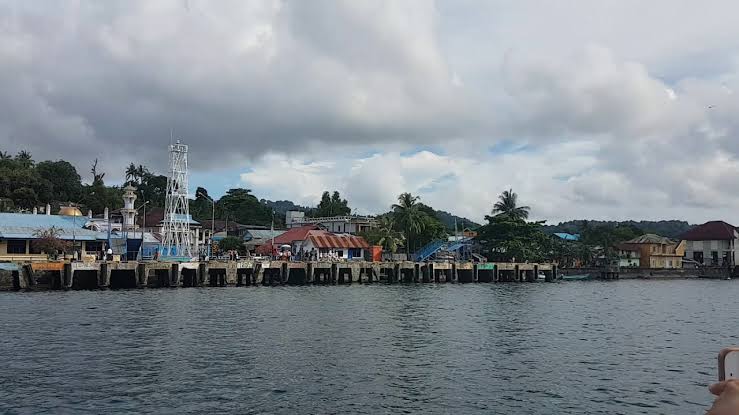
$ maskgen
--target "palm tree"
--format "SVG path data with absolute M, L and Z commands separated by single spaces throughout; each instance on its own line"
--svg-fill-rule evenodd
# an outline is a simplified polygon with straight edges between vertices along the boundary
M 499 195 L 499 200 L 493 205 L 492 213 L 494 216 L 499 215 L 505 215 L 512 219 L 526 220 L 528 218 L 530 207 L 528 206 L 517 206 L 517 194 L 510 189 Z
M 407 252 L 410 257 L 411 243 L 411 233 L 420 233 L 424 228 L 423 213 L 419 208 L 419 203 L 420 197 L 411 195 L 413 194 L 406 192 L 398 196 L 398 203 L 393 205 L 394 215 L 395 219 L 400 227 L 406 231 L 405 237 L 408 242 L 407 247 Z
M 125 177 L 127 182 L 132 183 L 135 181 L 137 174 L 138 174 L 137 169 L 134 163 L 130 163 L 125 172 Z
M 393 253 L 397 251 L 398 247 L 403 245 L 404 241 L 402 233 L 395 230 L 395 221 L 387 216 L 383 216 L 380 220 L 377 229 L 380 236 L 378 244 L 382 246 L 384 250 L 387 250 Z
M 15 159 L 19 162 L 20 166 L 24 168 L 29 168 L 33 166 L 34 162 L 30 153 L 24 150 L 22 150 L 17 154 Z

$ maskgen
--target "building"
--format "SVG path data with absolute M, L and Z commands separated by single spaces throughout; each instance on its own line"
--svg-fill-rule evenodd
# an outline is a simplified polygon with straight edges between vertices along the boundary
M 349 260 L 354 259 L 365 259 L 365 252 L 369 250 L 369 244 L 362 237 L 346 234 L 336 234 L 323 230 L 316 230 L 308 232 L 307 239 L 303 241 L 300 249 L 305 253 L 309 253 L 315 249 L 319 259 L 323 257 L 330 257 Z
M 554 233 L 553 235 L 560 239 L 564 241 L 568 241 L 575 242 L 580 240 L 580 234 L 573 234 L 560 232 L 558 233 Z
M 692 259 L 700 264 L 714 266 L 734 266 L 736 263 L 736 248 L 739 241 L 739 234 L 734 226 L 722 221 L 710 221 L 695 227 L 684 233 L 681 237 L 686 243 L 685 252 L 685 258 Z
M 46 214 L 0 213 L 0 260 L 47 260 L 47 255 L 39 251 L 34 245 L 33 241 L 38 239 L 38 233 L 53 227 L 57 232 L 58 238 L 67 241 L 76 246 L 77 250 L 83 255 L 97 255 L 104 250 L 107 237 L 107 233 L 85 228 L 88 222 L 88 217 L 82 215 L 78 209 L 63 208 L 62 212 L 66 215 L 50 215 L 48 209 Z M 70 247 L 70 255 L 75 249 Z
M 624 253 L 624 257 L 619 260 L 624 259 L 629 263 L 634 263 L 638 259 L 640 268 L 665 269 L 677 269 L 682 268 L 682 260 L 685 250 L 685 241 L 675 241 L 668 238 L 653 234 L 645 234 L 625 242 L 618 245 L 619 251 Z
M 247 228 L 244 233 L 243 238 L 245 247 L 247 251 L 252 252 L 259 246 L 271 243 L 272 238 L 277 238 L 286 231 L 282 230 L 258 229 L 249 229 Z
M 256 250 L 257 254 L 268 255 L 288 246 L 293 255 L 304 258 L 314 249 L 318 258 L 330 256 L 343 259 L 364 258 L 370 246 L 363 238 L 348 234 L 338 234 L 322 229 L 317 225 L 304 225 L 306 226 L 292 228 L 274 238 L 274 245 L 270 242 L 260 246 Z
M 288 211 L 286 214 L 286 226 L 288 229 L 310 225 L 318 225 L 322 228 L 330 232 L 356 234 L 372 228 L 377 225 L 377 221 L 372 217 L 353 215 L 330 217 L 309 218 L 305 217 L 305 213 L 298 211 Z
M 640 256 L 640 250 L 638 246 L 631 245 L 627 244 L 616 244 L 616 249 L 617 247 L 619 252 L 618 267 L 641 267 Z

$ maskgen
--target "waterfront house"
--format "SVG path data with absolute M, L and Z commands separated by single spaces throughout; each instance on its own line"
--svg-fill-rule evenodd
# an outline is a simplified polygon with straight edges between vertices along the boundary
M 309 232 L 306 239 L 300 246 L 300 250 L 305 253 L 308 253 L 315 249 L 319 258 L 327 256 L 340 259 L 364 259 L 366 250 L 369 250 L 369 245 L 364 238 L 358 236 L 347 234 L 336 234 L 323 230 L 315 230 Z
M 661 236 L 654 234 L 645 234 L 622 243 L 618 246 L 620 252 L 627 253 L 626 260 L 638 258 L 632 253 L 638 251 L 639 267 L 643 268 L 662 269 L 677 269 L 682 268 L 682 260 L 685 250 L 685 241 L 677 241 Z
M 619 267 L 640 267 L 640 250 L 638 246 L 631 245 L 627 244 L 617 244 L 616 247 L 618 250 L 619 255 L 618 264 Z
M 36 249 L 33 242 L 38 239 L 38 232 L 53 228 L 57 230 L 59 238 L 74 244 L 79 252 L 83 255 L 87 254 L 96 255 L 103 251 L 107 237 L 107 233 L 85 228 L 90 218 L 82 215 L 78 209 L 63 208 L 61 212 L 66 214 L 61 215 L 41 214 L 7 213 L 0 213 L 0 260 L 46 260 L 48 256 Z M 75 250 L 71 245 L 69 255 Z
M 684 233 L 681 238 L 686 241 L 685 258 L 692 259 L 700 264 L 714 266 L 734 266 L 736 263 L 736 257 L 735 253 L 736 247 L 739 242 L 739 233 L 734 226 L 723 221 L 710 221 L 695 227 Z
M 361 237 L 348 234 L 338 234 L 322 229 L 317 225 L 307 225 L 302 227 L 292 228 L 274 238 L 274 245 L 270 242 L 260 246 L 255 250 L 259 254 L 268 255 L 288 244 L 293 255 L 306 255 L 314 249 L 319 258 L 331 255 L 335 257 L 344 259 L 363 258 L 370 245 Z

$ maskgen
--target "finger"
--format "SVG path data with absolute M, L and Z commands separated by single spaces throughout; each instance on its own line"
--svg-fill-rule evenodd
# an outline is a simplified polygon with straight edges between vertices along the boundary
M 726 385 L 727 381 L 723 381 L 721 382 L 715 383 L 710 385 L 709 387 L 709 391 L 713 394 L 717 396 L 719 396 L 723 391 Z
M 735 379 L 730 379 L 724 381 L 713 384 L 709 386 L 709 391 L 713 394 L 717 396 L 721 395 L 727 388 L 734 392 L 739 392 L 739 380 Z

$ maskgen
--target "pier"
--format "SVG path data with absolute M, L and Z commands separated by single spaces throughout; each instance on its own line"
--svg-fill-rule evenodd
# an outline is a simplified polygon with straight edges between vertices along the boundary
M 544 280 L 550 282 L 558 279 L 557 265 L 551 264 L 515 263 L 429 262 L 370 262 L 360 261 L 334 262 L 312 261 L 308 262 L 243 260 L 236 261 L 180 262 L 153 261 L 105 262 L 56 262 L 4 263 L 0 271 L 0 289 L 30 290 L 109 289 L 142 288 L 256 286 L 392 283 L 482 283 L 505 282 L 534 282 L 543 274 Z

